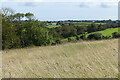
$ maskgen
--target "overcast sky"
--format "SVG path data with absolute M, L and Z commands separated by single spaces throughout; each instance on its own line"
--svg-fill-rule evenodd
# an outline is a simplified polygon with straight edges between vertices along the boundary
M 19 13 L 23 13 L 30 12 L 34 14 L 36 18 L 42 21 L 48 21 L 53 20 L 51 21 L 58 20 L 69 20 L 67 19 L 74 20 L 72 19 L 77 20 L 83 20 L 87 19 L 92 20 L 97 20 L 110 19 L 114 20 L 118 19 L 118 0 L 49 0 L 51 1 L 47 0 L 25 0 L 27 1 L 19 0 L 10 0 L 12 1 L 3 0 L 2 3 L 2 7 L 7 7 L 12 9 L 16 12 L 15 13 L 21 12 Z

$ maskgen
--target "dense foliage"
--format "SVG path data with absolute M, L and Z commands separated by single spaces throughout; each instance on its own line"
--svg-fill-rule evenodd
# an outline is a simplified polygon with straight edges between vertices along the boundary
M 102 34 L 100 33 L 93 33 L 95 34 L 90 34 L 88 37 L 88 39 L 93 39 L 98 40 L 102 38 Z
M 4 50 L 5 49 L 9 49 L 14 48 L 25 47 L 35 45 L 35 46 L 50 45 L 53 43 L 53 38 L 49 33 L 49 32 L 45 27 L 46 22 L 45 24 L 45 22 L 41 22 L 37 20 L 33 19 L 33 16 L 35 16 L 31 13 L 25 13 L 27 14 L 19 13 L 14 14 L 8 9 L 4 9 L 4 11 L 2 15 L 3 19 L 2 17 L 2 28 L 3 26 L 2 32 L 2 36 L 3 42 L 2 40 L 3 46 L 2 44 Z M 10 15 L 7 13 L 6 12 L 12 13 Z M 23 18 L 26 18 L 26 20 L 23 20 Z
M 40 46 L 53 45 L 62 43 L 62 39 L 68 38 L 68 42 L 72 41 L 73 40 L 69 37 L 76 37 L 75 41 L 76 40 L 81 40 L 79 39 L 87 40 L 94 39 L 98 40 L 103 38 L 104 40 L 106 37 L 105 35 L 104 37 L 101 33 L 97 33 L 91 34 L 87 37 L 86 38 L 86 34 L 93 32 L 104 30 L 108 28 L 114 28 L 119 27 L 117 23 L 119 22 L 117 21 L 113 21 L 109 20 L 105 21 L 106 20 L 101 21 L 97 21 L 93 22 L 87 21 L 82 22 L 82 26 L 81 24 L 80 26 L 81 22 L 79 21 L 50 21 L 42 22 L 44 21 L 39 21 L 34 18 L 34 14 L 30 13 L 30 12 L 25 14 L 23 13 L 18 13 L 14 14 L 14 13 L 11 9 L 7 8 L 3 8 L 2 15 L 2 28 L 3 26 L 2 33 L 2 39 L 3 46 L 2 44 L 3 49 L 19 48 L 23 47 L 34 46 Z M 58 24 L 56 25 L 57 27 L 50 28 L 46 27 L 48 23 L 54 23 Z M 120 34 L 116 32 L 116 33 L 111 34 L 113 35 L 113 38 L 117 38 L 120 37 Z M 85 22 L 90 23 L 87 25 L 83 25 Z M 82 36 L 77 36 L 80 35 Z

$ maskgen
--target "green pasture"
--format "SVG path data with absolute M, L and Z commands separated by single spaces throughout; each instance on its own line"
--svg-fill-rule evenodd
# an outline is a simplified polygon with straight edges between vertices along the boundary
M 87 26 L 95 22 L 72 22 L 73 24 L 83 26 Z M 100 25 L 99 24 L 103 25 L 107 23 L 94 23 L 96 24 Z
M 62 27 L 60 25 L 49 25 L 45 27 L 49 28 L 51 28 Z
M 98 31 L 87 34 L 87 36 L 94 33 L 102 33 L 103 36 L 107 36 L 107 37 L 111 36 L 112 38 L 112 33 L 117 32 L 119 32 L 120 33 L 118 30 L 120 29 L 120 28 L 108 28 L 108 29 L 100 31 Z
M 111 36 L 112 38 L 112 33 L 117 32 L 119 32 L 120 33 L 119 29 L 120 31 L 120 28 L 109 28 L 101 31 L 98 31 L 86 34 L 86 38 L 87 37 L 91 34 L 96 33 L 102 33 L 103 36 L 107 36 L 107 37 Z M 77 39 L 76 38 L 75 35 L 74 37 L 69 37 L 73 40 Z M 68 41 L 68 38 L 66 38 L 61 41 Z M 83 35 L 78 35 L 79 37 Z

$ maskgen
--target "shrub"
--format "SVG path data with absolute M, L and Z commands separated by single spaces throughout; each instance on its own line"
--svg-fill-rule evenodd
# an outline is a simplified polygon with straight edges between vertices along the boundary
M 51 45 L 52 43 L 52 39 L 53 39 L 51 35 L 50 37 L 48 30 L 44 28 L 35 26 L 34 25 L 32 29 L 33 29 L 32 37 L 33 35 L 32 40 L 34 43 L 34 45 L 39 46 L 46 45 L 44 46 L 48 45 Z
M 16 31 L 16 27 L 11 24 L 7 21 L 3 19 L 2 22 L 2 28 L 3 26 L 2 33 L 2 48 L 5 49 L 17 48 L 20 47 L 20 40 L 18 36 L 17 35 Z
M 102 34 L 100 33 L 93 33 L 95 34 L 91 34 L 86 38 L 90 39 L 94 39 L 97 40 L 102 39 Z
M 68 42 L 72 41 L 71 40 L 70 36 L 69 38 L 68 36 Z
M 55 44 L 61 44 L 61 38 L 57 38 L 55 41 Z
M 112 32 L 112 37 L 115 38 L 119 38 L 120 36 L 120 34 L 118 32 L 114 32 L 113 34 Z
M 80 38 L 77 34 L 76 39 L 76 40 L 80 40 Z
M 86 34 L 81 34 L 83 35 L 79 37 L 81 38 L 79 39 L 86 40 Z

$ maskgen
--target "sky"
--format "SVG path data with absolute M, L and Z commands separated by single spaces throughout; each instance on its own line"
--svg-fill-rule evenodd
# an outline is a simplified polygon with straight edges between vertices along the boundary
M 34 14 L 36 18 L 37 19 L 41 21 L 50 21 L 67 20 L 109 20 L 107 19 L 117 20 L 118 18 L 118 0 L 49 0 L 51 1 L 47 0 L 25 0 L 27 1 L 19 0 L 10 0 L 12 1 L 3 0 L 2 3 L 2 7 L 5 7 L 13 9 L 15 12 L 16 13 L 25 13 L 30 12 Z

